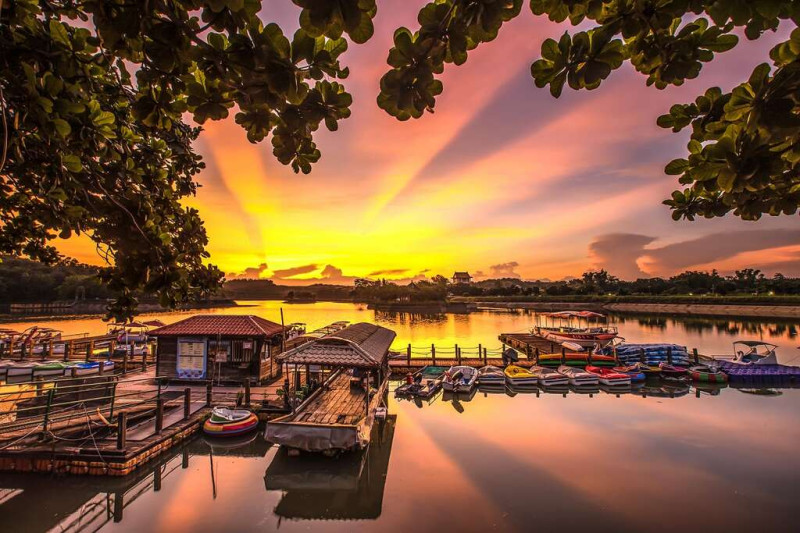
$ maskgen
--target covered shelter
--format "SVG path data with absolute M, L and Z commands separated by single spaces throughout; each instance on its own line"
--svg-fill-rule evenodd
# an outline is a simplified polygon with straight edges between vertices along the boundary
M 148 333 L 157 339 L 156 363 L 157 367 L 157 376 L 183 380 L 205 380 L 209 379 L 232 382 L 240 382 L 246 378 L 260 382 L 269 380 L 280 375 L 280 366 L 275 357 L 282 351 L 285 327 L 254 315 L 217 315 L 209 314 L 194 316 L 154 330 Z
M 289 415 L 274 420 L 267 425 L 266 438 L 272 442 L 308 451 L 344 450 L 362 447 L 368 442 L 376 408 L 381 403 L 388 384 L 388 352 L 396 335 L 394 331 L 370 323 L 358 323 L 292 349 L 278 357 L 285 367 L 287 379 L 284 388 L 289 399 L 300 402 Z M 301 385 L 304 376 L 306 385 Z

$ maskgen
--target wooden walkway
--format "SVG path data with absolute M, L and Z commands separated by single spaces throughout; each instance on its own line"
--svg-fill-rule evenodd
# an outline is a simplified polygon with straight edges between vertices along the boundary
M 349 374 L 342 372 L 327 385 L 326 390 L 323 391 L 302 410 L 292 421 L 313 424 L 341 424 L 354 425 L 366 415 L 366 402 L 365 391 L 359 387 L 351 387 Z

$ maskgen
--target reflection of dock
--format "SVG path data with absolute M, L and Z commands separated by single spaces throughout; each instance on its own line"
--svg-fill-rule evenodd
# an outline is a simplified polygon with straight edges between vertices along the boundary
M 266 490 L 279 490 L 285 491 L 274 511 L 279 517 L 291 519 L 353 520 L 362 519 L 376 519 L 381 515 L 384 490 L 395 427 L 396 416 L 390 416 L 373 428 L 373 435 L 368 449 L 343 455 L 335 460 L 314 454 L 306 454 L 299 457 L 289 457 L 286 449 L 279 449 L 265 474 Z

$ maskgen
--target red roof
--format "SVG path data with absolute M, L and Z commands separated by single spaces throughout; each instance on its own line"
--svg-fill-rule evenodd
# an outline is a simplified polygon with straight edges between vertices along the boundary
M 197 315 L 154 330 L 148 333 L 154 336 L 169 336 L 188 335 L 211 336 L 219 335 L 230 336 L 272 336 L 281 333 L 285 329 L 281 325 L 254 315 Z

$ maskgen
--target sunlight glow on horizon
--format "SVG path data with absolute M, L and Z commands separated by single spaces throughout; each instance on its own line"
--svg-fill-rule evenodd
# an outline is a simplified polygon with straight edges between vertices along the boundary
M 746 78 L 753 66 L 767 59 L 770 36 L 755 42 L 743 42 L 705 67 L 698 79 L 661 91 L 645 86 L 644 78 L 625 65 L 597 90 L 565 93 L 558 101 L 547 90 L 536 88 L 528 72 L 543 39 L 558 36 L 564 27 L 525 13 L 502 28 L 499 37 L 471 52 L 466 65 L 447 67 L 444 75 L 444 93 L 437 100 L 436 113 L 400 124 L 374 104 L 392 32 L 399 22 L 414 20 L 418 5 L 380 5 L 374 39 L 363 45 L 351 45 L 342 60 L 354 74 L 343 83 L 353 95 L 352 117 L 340 123 L 339 132 L 318 131 L 315 139 L 323 156 L 310 175 L 296 175 L 272 157 L 270 139 L 251 145 L 233 119 L 208 123 L 195 146 L 208 167 L 197 177 L 201 187 L 186 204 L 198 208 L 209 236 L 210 261 L 230 275 L 258 269 L 266 279 L 277 271 L 288 271 L 276 283 L 351 283 L 354 277 L 392 271 L 383 277 L 406 281 L 422 275 L 452 275 L 454 270 L 479 271 L 490 277 L 509 273 L 502 265 L 516 263 L 512 273 L 526 279 L 562 279 L 596 267 L 669 276 L 646 259 L 646 249 L 625 270 L 613 258 L 600 258 L 589 249 L 599 239 L 614 234 L 623 247 L 626 234 L 633 240 L 645 235 L 655 242 L 652 246 L 680 243 L 716 233 L 735 234 L 753 230 L 799 229 L 798 217 L 768 217 L 756 224 L 731 218 L 674 223 L 662 202 L 678 184 L 662 169 L 669 160 L 684 155 L 687 132 L 678 134 L 656 127 L 655 119 L 674 103 L 690 101 L 714 84 L 728 88 Z M 798 258 L 800 239 L 773 254 L 771 248 L 728 253 L 711 262 L 699 260 L 692 268 L 728 271 L 748 266 L 800 276 L 800 267 L 790 263 Z M 93 245 L 86 237 L 59 243 L 59 250 L 84 262 L 100 264 Z M 281 8 L 279 20 L 296 18 L 292 6 Z

